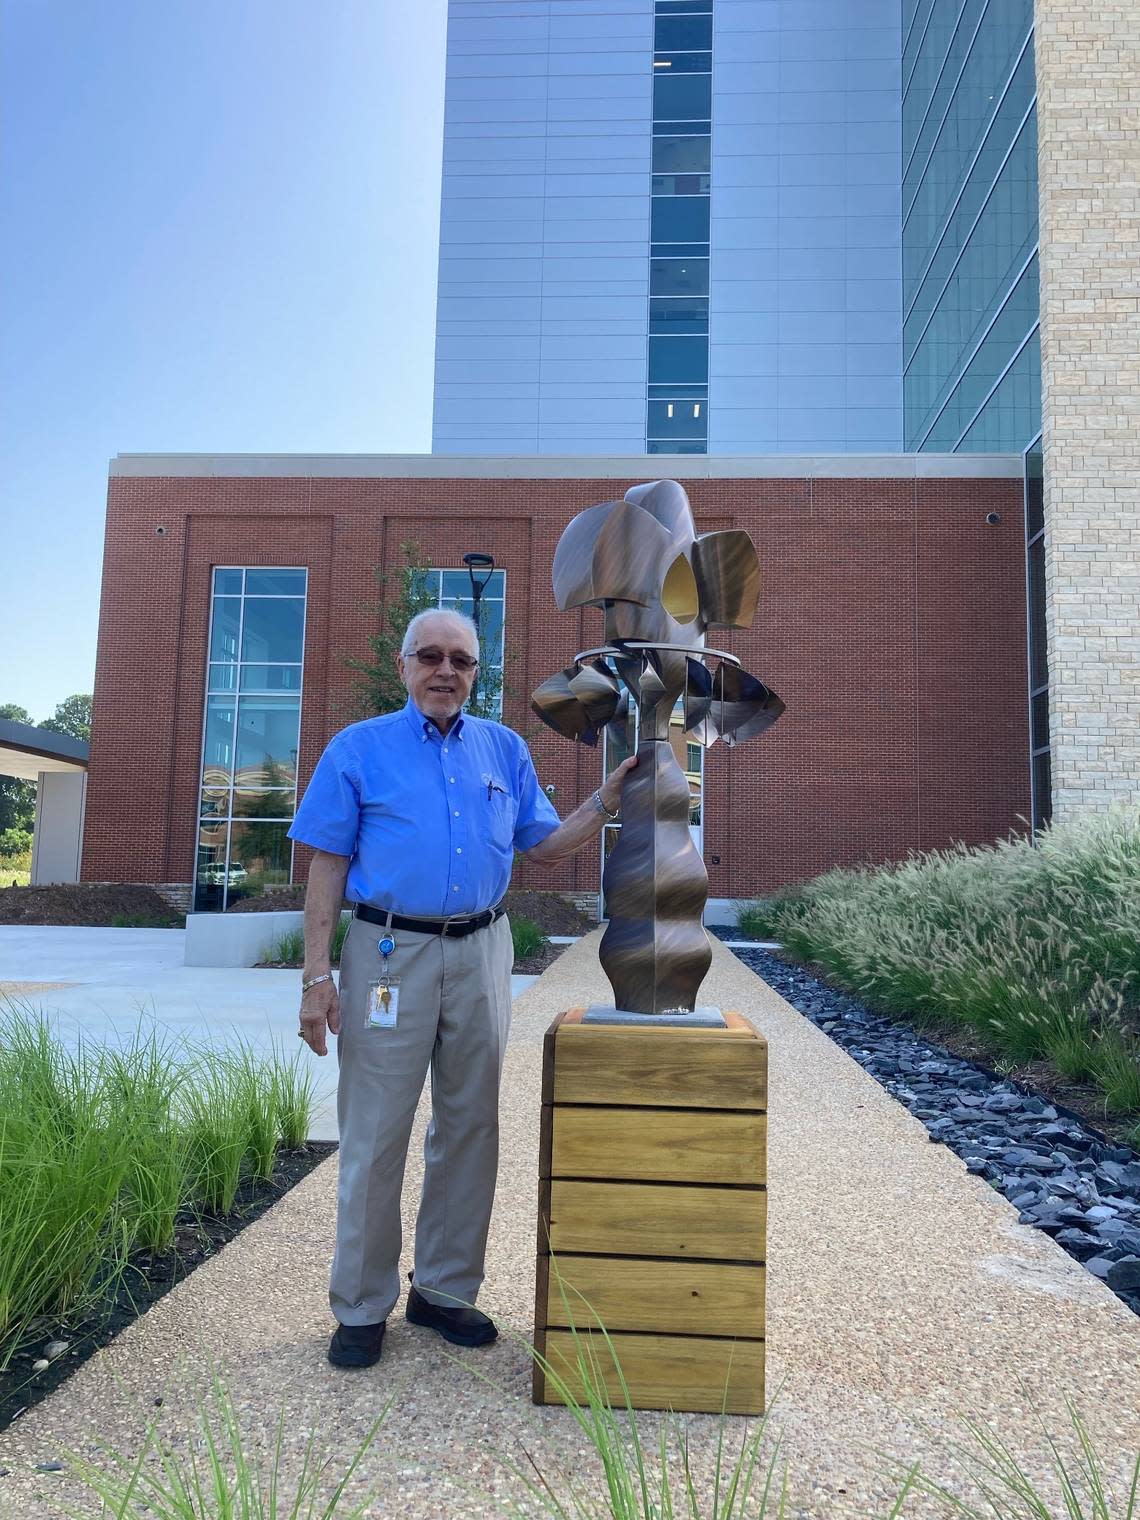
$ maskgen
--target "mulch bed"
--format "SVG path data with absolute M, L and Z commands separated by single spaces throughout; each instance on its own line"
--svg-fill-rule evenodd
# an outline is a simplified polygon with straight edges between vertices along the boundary
M 45 1318 L 17 1349 L 6 1371 L 0 1371 L 0 1432 L 58 1388 L 80 1365 L 101 1348 L 271 1207 L 338 1147 L 332 1142 L 311 1141 L 299 1150 L 279 1153 L 271 1181 L 243 1181 L 232 1211 L 224 1217 L 189 1215 L 179 1221 L 174 1249 L 155 1257 L 145 1253 L 132 1257 L 125 1274 L 74 1319 Z M 50 1341 L 66 1342 L 68 1349 L 37 1374 L 31 1369 Z
M 505 903 L 508 914 L 515 918 L 526 918 L 535 922 L 544 933 L 558 935 L 582 935 L 597 927 L 596 921 L 592 920 L 559 893 L 547 891 L 517 889 L 508 892 Z M 304 908 L 305 887 L 298 886 L 267 893 L 258 897 L 245 898 L 227 908 L 227 913 L 290 911 L 300 911 Z
M 75 884 L 71 885 L 8 887 L 0 889 L 0 924 L 102 927 L 113 926 L 116 919 L 128 919 L 134 927 L 183 927 L 184 916 L 176 913 L 160 895 L 149 887 L 123 884 Z

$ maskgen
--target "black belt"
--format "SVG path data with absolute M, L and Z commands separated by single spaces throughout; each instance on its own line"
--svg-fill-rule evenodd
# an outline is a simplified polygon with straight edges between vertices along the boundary
M 503 916 L 506 910 L 500 905 L 476 915 L 453 918 L 418 918 L 389 913 L 358 902 L 354 908 L 354 916 L 370 923 L 398 930 L 437 934 L 452 937 L 463 937 L 486 927 Z

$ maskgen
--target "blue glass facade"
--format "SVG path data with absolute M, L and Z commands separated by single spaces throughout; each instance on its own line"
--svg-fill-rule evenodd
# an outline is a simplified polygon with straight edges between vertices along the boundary
M 1023 451 L 1040 429 L 1037 146 L 1032 0 L 903 0 L 903 337 L 905 445 L 908 450 Z

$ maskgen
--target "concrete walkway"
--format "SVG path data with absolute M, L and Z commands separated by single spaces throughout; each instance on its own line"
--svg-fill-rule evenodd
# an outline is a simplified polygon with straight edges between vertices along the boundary
M 128 1042 L 139 1028 L 157 1027 L 176 1040 L 223 1044 L 240 1039 L 263 1051 L 276 1044 L 290 1057 L 296 1044 L 299 973 L 294 969 L 213 968 L 184 966 L 185 930 L 2 925 L 0 929 L 0 998 L 24 1002 L 49 1014 L 63 1041 L 73 1046 L 81 1035 L 97 1044 Z M 311 1139 L 335 1139 L 337 1135 L 332 1092 L 336 1080 L 333 1062 L 317 1066 L 321 1092 Z M 536 978 L 512 976 L 512 990 L 516 996 Z
M 1018 1225 L 1012 1207 L 939 1145 L 861 1069 L 720 945 L 702 999 L 745 1012 L 770 1042 L 769 1390 L 791 1475 L 792 1516 L 822 1520 L 885 1520 L 898 1486 L 885 1479 L 883 1454 L 957 1482 L 944 1442 L 962 1436 L 959 1415 L 990 1421 L 1047 1492 L 1050 1467 L 1030 1399 L 1066 1448 L 1064 1395 L 1074 1397 L 1117 1484 L 1140 1443 L 1140 1322 L 1101 1284 L 1040 1233 Z M 266 1452 L 284 1411 L 286 1451 L 294 1464 L 311 1428 L 324 1432 L 341 1469 L 389 1395 L 394 1406 L 352 1492 L 376 1491 L 373 1516 L 477 1516 L 503 1513 L 493 1497 L 517 1490 L 500 1457 L 527 1467 L 529 1453 L 557 1487 L 560 1470 L 584 1480 L 593 1470 L 587 1444 L 565 1411 L 531 1406 L 526 1339 L 531 1331 L 541 1039 L 560 1009 L 607 998 L 594 934 L 573 947 L 518 999 L 506 1072 L 500 1188 L 481 1306 L 498 1318 L 505 1334 L 494 1348 L 452 1355 L 440 1340 L 393 1317 L 380 1367 L 359 1375 L 336 1372 L 323 1359 L 328 1330 L 325 1284 L 334 1212 L 334 1158 L 0 1438 L 0 1512 L 24 1520 L 91 1513 L 68 1477 L 30 1471 L 65 1445 L 97 1459 L 101 1444 L 134 1451 L 150 1418 L 177 1437 L 188 1426 L 187 1396 L 214 1357 L 224 1368 L 253 1449 Z M 710 1470 L 718 1423 L 709 1416 L 683 1416 L 697 1481 Z M 415 1149 L 408 1167 L 406 1229 L 409 1235 L 421 1171 Z M 915 1496 L 903 1516 L 943 1515 L 939 1504 Z M 639 1417 L 652 1447 L 661 1417 Z

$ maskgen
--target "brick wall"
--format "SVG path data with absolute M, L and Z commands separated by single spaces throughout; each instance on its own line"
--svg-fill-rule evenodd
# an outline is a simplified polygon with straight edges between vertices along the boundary
M 760 611 L 751 631 L 717 635 L 785 699 L 789 711 L 767 735 L 733 749 L 714 745 L 706 765 L 705 848 L 713 897 L 742 897 L 843 864 L 899 858 L 910 850 L 1002 837 L 1028 810 L 1023 531 L 1019 482 L 995 480 L 736 479 L 686 482 L 701 529 L 745 527 L 759 547 L 763 578 Z M 347 721 L 351 680 L 343 659 L 365 653 L 375 599 L 374 568 L 398 569 L 402 541 L 416 539 L 433 565 L 456 565 L 468 548 L 490 551 L 507 573 L 505 718 L 529 740 L 542 783 L 554 782 L 559 811 L 568 813 L 599 781 L 599 753 L 561 740 L 529 714 L 528 693 L 577 651 L 600 641 L 601 614 L 593 609 L 561 615 L 553 604 L 549 570 L 562 526 L 581 507 L 621 495 L 630 481 L 544 479 L 253 478 L 113 477 L 110 487 L 84 857 L 86 879 L 189 882 L 193 869 L 211 565 L 305 564 L 310 575 L 299 771 L 303 787 L 327 739 Z M 524 866 L 517 880 L 570 892 L 597 891 L 599 850 L 592 846 L 550 872 Z M 297 848 L 297 874 L 305 875 L 308 851 Z
M 1045 534 L 1053 805 L 1057 818 L 1107 809 L 1114 802 L 1135 802 L 1140 774 L 1140 247 L 1140 19 L 1135 0 L 1089 5 L 1077 0 L 1036 0 L 1036 27 L 1041 233 L 1041 307 L 1045 497 Z

